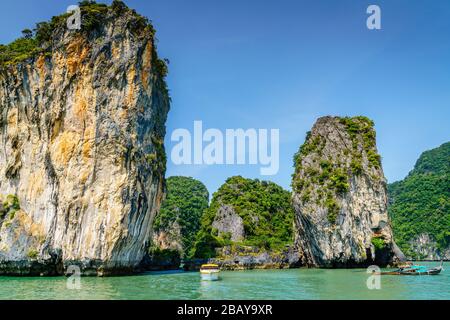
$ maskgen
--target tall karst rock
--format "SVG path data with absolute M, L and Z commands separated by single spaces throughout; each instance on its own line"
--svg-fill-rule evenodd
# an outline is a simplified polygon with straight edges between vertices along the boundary
M 310 266 L 331 267 L 354 267 L 375 264 L 382 266 L 392 263 L 396 258 L 396 254 L 401 255 L 393 240 L 392 232 L 387 211 L 387 200 L 386 183 L 381 164 L 381 159 L 376 150 L 376 136 L 372 121 L 364 117 L 346 118 L 324 117 L 319 119 L 308 134 L 305 142 L 295 157 L 295 173 L 293 177 L 293 201 L 295 210 L 296 236 L 296 243 L 302 258 L 302 263 Z
M 82 30 L 68 30 L 66 23 L 68 14 L 53 18 L 50 22 L 38 24 L 35 36 L 29 33 L 12 44 L 0 47 L 1 72 L 0 79 L 0 273 L 29 275 L 62 273 L 71 265 L 78 265 L 84 274 L 115 274 L 132 271 L 142 259 L 150 238 L 152 221 L 160 206 L 164 193 L 165 153 L 163 143 L 166 119 L 169 108 L 169 98 L 164 78 L 167 70 L 164 62 L 157 58 L 154 41 L 154 31 L 148 20 L 129 9 L 119 1 L 114 1 L 112 7 L 85 1 L 81 5 Z

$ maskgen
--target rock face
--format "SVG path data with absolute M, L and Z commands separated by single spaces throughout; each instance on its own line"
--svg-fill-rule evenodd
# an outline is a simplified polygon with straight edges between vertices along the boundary
M 373 122 L 364 117 L 348 118 L 324 117 L 319 119 L 307 136 L 305 143 L 295 157 L 295 165 L 296 169 L 293 180 L 296 233 L 296 244 L 301 255 L 302 263 L 309 266 L 330 267 L 354 267 L 375 264 L 382 266 L 392 263 L 396 258 L 395 252 L 401 255 L 393 240 L 392 232 L 387 212 L 387 202 L 386 181 L 382 170 L 380 157 L 377 153 L 373 126 Z
M 217 229 L 219 234 L 229 234 L 230 240 L 236 242 L 244 240 L 245 234 L 243 220 L 234 210 L 233 208 L 227 205 L 222 205 L 219 209 L 215 218 L 212 224 L 213 228 Z
M 153 30 L 142 17 L 127 8 L 103 7 L 98 26 L 88 32 L 67 30 L 64 22 L 52 31 L 51 39 L 44 51 L 24 62 L 4 68 L 0 74 L 0 193 L 4 203 L 8 196 L 17 198 L 18 204 L 14 210 L 8 209 L 0 218 L 0 273 L 24 275 L 47 274 L 60 274 L 70 265 L 78 265 L 84 274 L 116 274 L 131 271 L 143 258 L 151 232 L 152 221 L 160 206 L 164 192 L 165 156 L 163 142 L 169 100 L 160 61 L 156 55 Z
M 161 230 L 154 230 L 152 237 L 152 244 L 156 246 L 162 250 L 174 250 L 181 253 L 184 252 L 182 240 L 182 236 L 180 224 L 176 221 L 175 221 L 168 225 L 167 229 Z
M 414 239 L 409 242 L 409 247 L 410 251 L 415 255 L 407 258 L 413 259 L 424 260 L 432 260 L 430 261 L 439 260 L 450 260 L 450 247 L 446 250 L 441 250 L 436 242 L 433 237 L 428 234 L 424 233 L 425 234 L 421 234 Z

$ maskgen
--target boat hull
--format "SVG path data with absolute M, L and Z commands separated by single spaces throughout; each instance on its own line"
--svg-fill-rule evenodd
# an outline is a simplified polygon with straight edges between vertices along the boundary
M 201 280 L 206 281 L 216 281 L 220 279 L 219 272 L 213 271 L 215 272 L 203 271 L 199 274 L 201 274 Z
M 411 276 L 430 275 L 439 275 L 442 270 L 443 269 L 439 267 L 437 268 L 432 269 L 425 271 L 399 271 L 381 272 L 375 274 L 377 275 L 404 275 Z
M 436 275 L 440 274 L 441 270 L 442 269 L 432 269 L 434 270 L 430 270 L 422 272 L 400 272 L 400 275 L 411 275 L 415 276 L 424 275 Z

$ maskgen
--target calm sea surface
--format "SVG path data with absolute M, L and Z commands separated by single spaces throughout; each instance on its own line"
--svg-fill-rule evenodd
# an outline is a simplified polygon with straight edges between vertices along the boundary
M 51 278 L 18 278 L 0 277 L 0 299 L 146 299 L 450 299 L 450 262 L 444 264 L 445 270 L 439 276 L 381 276 L 381 290 L 368 290 L 366 282 L 369 276 L 364 269 L 338 270 L 308 269 L 275 270 L 222 272 L 222 281 L 206 282 L 200 280 L 199 273 L 192 272 L 166 273 L 150 273 L 138 276 L 103 278 L 81 278 L 81 290 L 68 290 L 67 285 L 68 279 L 63 277 Z M 433 266 L 439 263 L 420 263 L 429 266 Z

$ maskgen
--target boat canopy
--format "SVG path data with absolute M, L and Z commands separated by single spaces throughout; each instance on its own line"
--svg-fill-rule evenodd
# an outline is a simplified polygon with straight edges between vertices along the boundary
M 216 264 L 205 264 L 201 266 L 201 269 L 217 269 L 220 267 Z
M 403 269 L 406 270 L 413 270 L 421 272 L 426 272 L 428 270 L 427 267 L 423 266 L 419 266 L 413 265 L 413 266 Z

